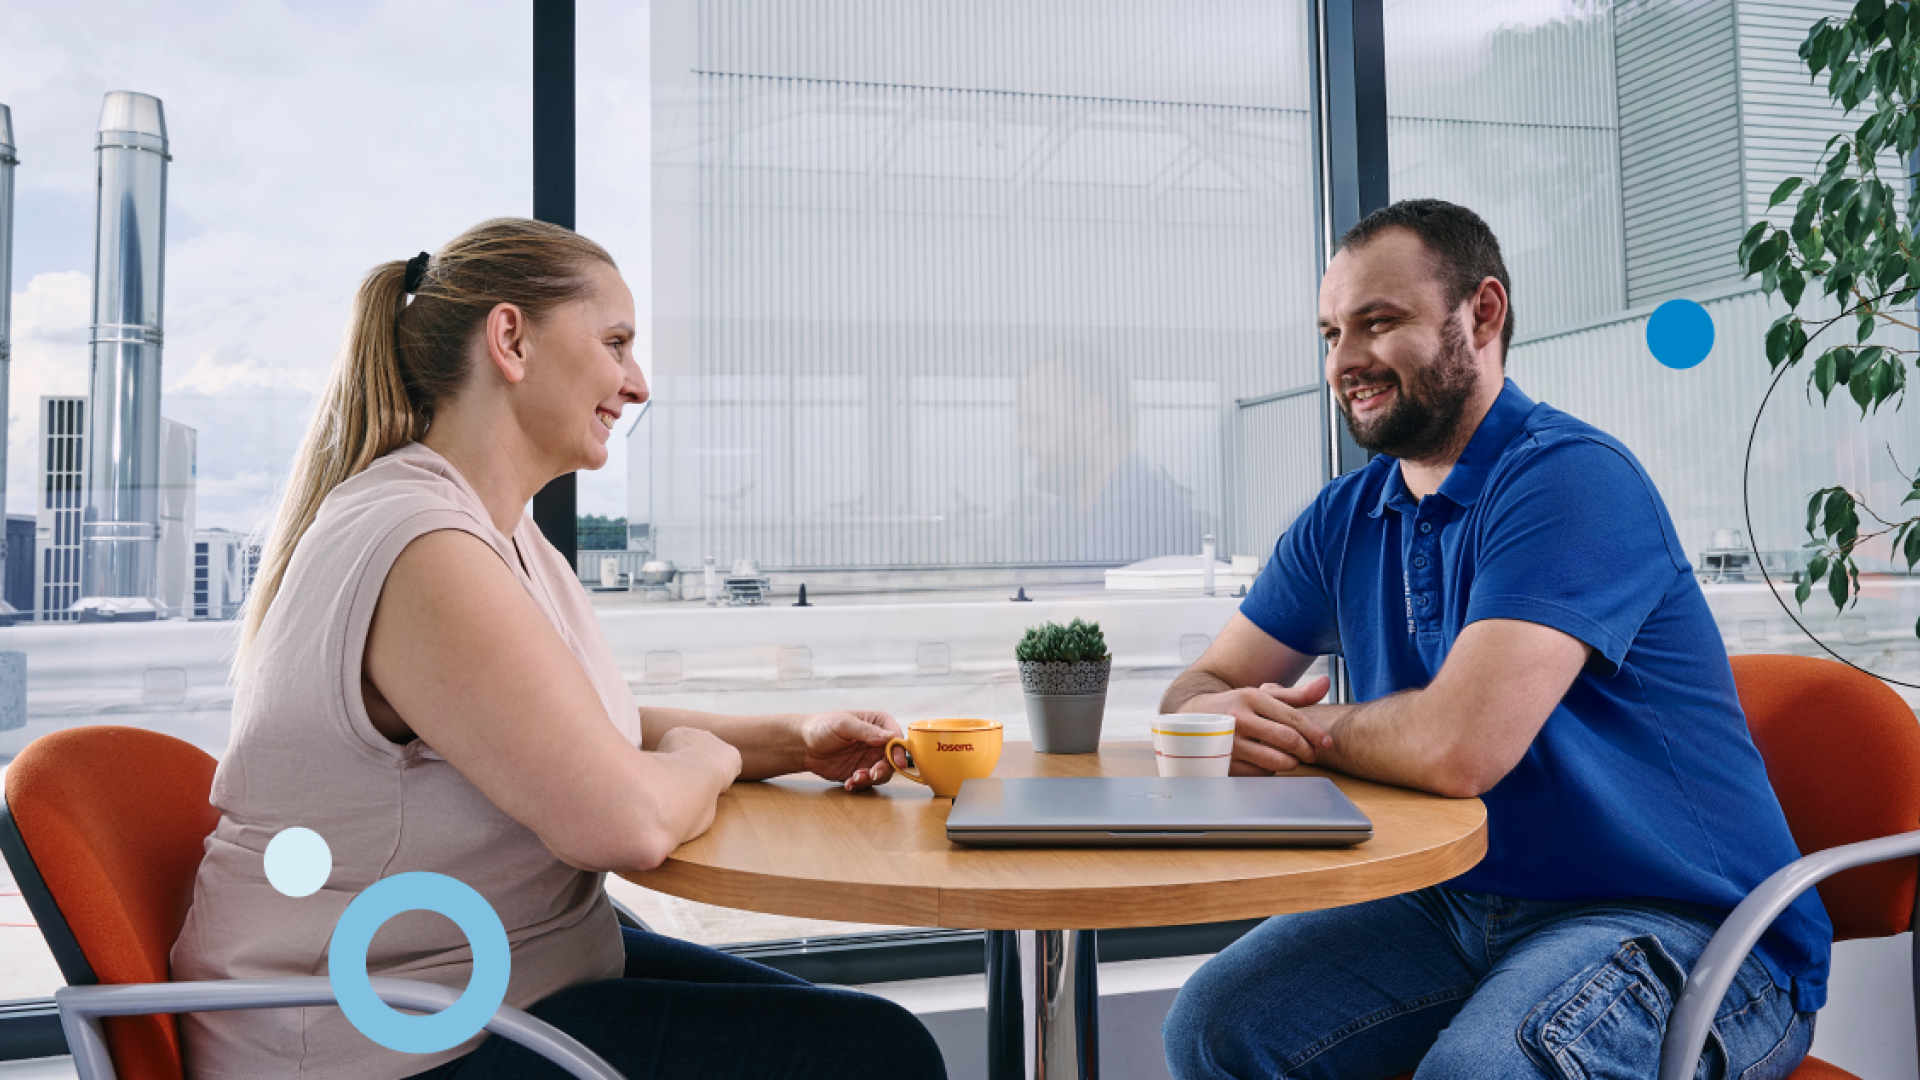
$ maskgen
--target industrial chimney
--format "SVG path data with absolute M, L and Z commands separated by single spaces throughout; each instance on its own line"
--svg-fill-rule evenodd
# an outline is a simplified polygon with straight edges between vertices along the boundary
M 4 530 L 6 495 L 8 392 L 10 381 L 10 338 L 11 256 L 13 244 L 13 199 L 14 169 L 17 164 L 9 107 L 0 103 L 0 582 L 6 581 L 7 550 Z M 10 621 L 12 607 L 0 599 L 0 617 Z
M 160 528 L 159 481 L 161 365 L 166 185 L 168 144 L 161 100 L 138 92 L 109 92 L 105 98 L 97 144 L 97 217 L 91 383 L 87 414 L 85 488 L 82 518 L 81 600 L 73 606 L 82 618 L 149 619 L 156 617 L 157 560 Z

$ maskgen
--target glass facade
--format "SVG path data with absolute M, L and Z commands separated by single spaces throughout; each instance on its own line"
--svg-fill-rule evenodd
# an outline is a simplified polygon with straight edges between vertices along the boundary
M 347 324 L 353 292 L 372 265 L 437 246 L 481 218 L 526 213 L 530 205 L 531 57 L 520 34 L 498 34 L 499 25 L 524 26 L 526 5 L 504 1 L 433 13 L 402 4 L 265 6 L 214 12 L 186 3 L 129 5 L 109 19 L 100 10 L 43 6 L 10 10 L 0 45 L 0 100 L 10 107 L 17 152 L 7 511 L 30 532 L 10 537 L 9 574 L 31 562 L 32 598 L 13 599 L 22 616 L 0 632 L 0 649 L 26 653 L 26 724 L 0 733 L 0 768 L 31 740 L 59 728 L 100 722 L 154 728 L 220 755 L 227 743 L 233 689 L 228 677 L 238 603 L 251 579 L 258 543 Z M 163 493 L 162 512 L 185 529 L 162 574 L 177 573 L 177 596 L 159 621 L 119 625 L 67 621 L 64 610 L 78 596 L 80 495 L 89 375 L 96 204 L 96 136 L 107 91 L 132 90 L 161 99 L 171 148 L 166 196 L 161 414 L 171 435 L 162 448 Z M 0 1001 L 47 996 L 62 981 L 12 881 L 0 867 Z
M 1761 412 L 1772 379 L 1762 343 L 1767 327 L 1787 307 L 1741 276 L 1734 251 L 1782 178 L 1814 174 L 1827 138 L 1854 127 L 1809 79 L 1795 52 L 1813 19 L 1849 13 L 1851 4 L 1732 1 L 1619 5 L 1502 0 L 1467 12 L 1440 0 L 1400 0 L 1385 5 L 1392 198 L 1439 197 L 1476 209 L 1499 236 L 1512 278 L 1516 331 L 1507 372 L 1522 390 L 1614 434 L 1637 456 L 1658 485 L 1731 652 L 1833 653 L 1870 671 L 1920 684 L 1920 589 L 1880 538 L 1862 549 L 1864 600 L 1840 614 L 1821 592 L 1796 614 L 1818 644 L 1782 610 L 1746 549 L 1749 535 L 1789 606 L 1804 556 L 1806 498 L 1820 488 L 1843 484 L 1888 514 L 1898 509 L 1920 457 L 1920 434 L 1892 407 L 1864 420 L 1850 402 L 1809 400 L 1804 371 L 1787 372 Z M 1646 346 L 1647 321 L 1659 304 L 1677 297 L 1702 303 L 1715 321 L 1714 350 L 1699 366 L 1679 371 L 1659 364 Z M 1873 342 L 1912 349 L 1910 330 L 1885 327 Z M 1883 176 L 1905 173 L 1889 158 Z M 1773 212 L 1784 225 L 1792 202 Z

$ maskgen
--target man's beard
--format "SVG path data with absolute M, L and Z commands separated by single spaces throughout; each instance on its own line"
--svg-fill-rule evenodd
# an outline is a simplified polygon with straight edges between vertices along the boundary
M 1353 441 L 1363 449 L 1417 462 L 1433 458 L 1453 447 L 1461 433 L 1457 430 L 1480 378 L 1464 332 L 1451 317 L 1442 326 L 1439 352 L 1426 364 L 1415 369 L 1406 380 L 1395 378 L 1385 383 L 1350 383 L 1338 394 L 1337 401 Z M 1347 392 L 1357 385 L 1387 385 L 1397 388 L 1396 399 L 1382 415 L 1357 421 Z

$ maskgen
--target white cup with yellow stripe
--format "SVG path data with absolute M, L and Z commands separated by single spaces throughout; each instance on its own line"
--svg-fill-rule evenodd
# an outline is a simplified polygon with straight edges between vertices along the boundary
M 1233 716 L 1209 714 L 1159 715 L 1152 720 L 1151 728 L 1159 774 L 1165 777 L 1228 776 L 1232 757 L 1235 723 Z

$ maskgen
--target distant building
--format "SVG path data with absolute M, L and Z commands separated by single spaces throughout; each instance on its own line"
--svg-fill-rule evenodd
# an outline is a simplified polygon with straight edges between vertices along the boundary
M 86 397 L 42 397 L 39 412 L 40 483 L 36 507 L 30 600 L 34 603 L 14 605 L 23 612 L 34 612 L 41 621 L 71 621 L 75 616 L 67 609 L 81 597 L 81 529 L 85 478 L 87 401 Z M 160 522 L 155 599 L 163 616 L 186 616 L 193 584 L 197 434 L 193 428 L 162 417 L 160 465 Z
M 192 577 L 191 617 L 195 619 L 227 620 L 239 617 L 242 605 L 257 572 L 262 546 L 247 536 L 222 529 L 208 529 L 194 533 Z
M 195 525 L 197 458 L 197 432 L 192 428 L 164 417 L 161 421 L 159 495 L 160 532 L 155 583 L 156 599 L 163 608 L 163 616 L 185 616 L 195 576 L 195 546 L 198 541 Z
M 5 601 L 30 620 L 34 606 L 35 590 L 35 546 L 36 518 L 32 515 L 8 515 L 6 519 L 6 538 L 8 554 L 3 594 Z
M 84 482 L 86 398 L 76 397 L 41 397 L 39 411 L 40 484 L 36 500 L 36 556 L 33 566 L 32 604 L 16 606 L 43 621 L 69 621 L 74 617 L 66 610 L 79 598 L 81 566 L 80 531 Z

